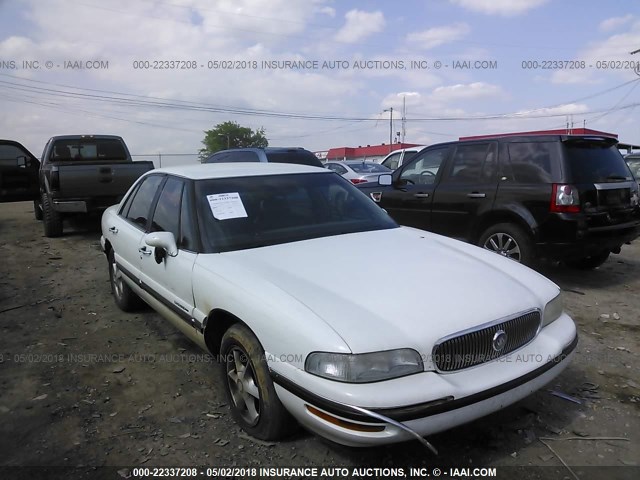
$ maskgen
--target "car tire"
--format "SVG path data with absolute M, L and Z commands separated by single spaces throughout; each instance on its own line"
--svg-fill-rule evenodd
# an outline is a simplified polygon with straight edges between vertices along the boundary
M 483 232 L 477 245 L 528 266 L 534 265 L 534 245 L 532 237 L 519 226 L 511 223 L 501 223 L 492 226 Z
M 46 237 L 58 237 L 62 235 L 63 231 L 63 222 L 62 215 L 58 212 L 54 210 L 48 195 L 43 193 L 41 198 L 44 232 Z
M 143 306 L 143 302 L 139 296 L 132 290 L 122 278 L 122 275 L 119 271 L 113 250 L 110 250 L 107 256 L 108 262 L 111 290 L 115 300 L 116 305 L 124 312 L 131 312 L 139 310 Z
M 566 265 L 570 267 L 578 269 L 587 270 L 594 269 L 600 266 L 606 262 L 610 255 L 610 251 L 604 251 L 582 258 L 569 260 L 565 261 Z
M 34 215 L 36 220 L 41 221 L 43 218 L 43 214 L 42 207 L 40 201 L 36 200 L 33 201 L 34 209 Z
M 292 433 L 295 427 L 295 423 L 278 398 L 268 369 L 264 351 L 255 335 L 244 325 L 236 323 L 227 330 L 222 339 L 220 352 L 222 356 L 221 371 L 226 392 L 232 415 L 241 428 L 254 437 L 265 440 L 278 440 Z

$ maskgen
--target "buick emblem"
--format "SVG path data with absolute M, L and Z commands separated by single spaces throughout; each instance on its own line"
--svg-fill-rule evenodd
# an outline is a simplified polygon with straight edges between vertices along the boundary
M 501 352 L 504 348 L 506 344 L 507 340 L 507 334 L 502 330 L 498 330 L 494 335 L 492 341 L 492 346 L 493 350 L 497 352 Z

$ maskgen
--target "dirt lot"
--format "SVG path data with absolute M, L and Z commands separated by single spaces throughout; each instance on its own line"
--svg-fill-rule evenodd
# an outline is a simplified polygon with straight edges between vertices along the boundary
M 416 442 L 373 449 L 353 449 L 334 445 L 302 430 L 289 440 L 275 444 L 257 441 L 241 433 L 230 416 L 215 364 L 206 361 L 199 350 L 156 313 L 125 314 L 118 310 L 111 297 L 105 258 L 99 247 L 99 219 L 72 226 L 62 239 L 45 239 L 40 222 L 34 220 L 31 203 L 0 204 L 0 455 L 0 466 L 191 466 L 334 466 L 409 467 L 448 465 L 463 467 L 499 466 L 533 466 L 549 467 L 521 470 L 520 478 L 576 478 L 560 461 L 568 463 L 578 478 L 640 478 L 640 294 L 640 242 L 626 247 L 596 271 L 584 273 L 552 265 L 542 271 L 565 290 L 565 306 L 578 324 L 581 337 L 574 362 L 553 384 L 508 409 L 468 425 L 429 438 L 441 453 L 437 458 Z M 600 473 L 586 466 L 618 466 Z M 574 401 L 552 395 L 551 390 L 570 395 Z M 616 437 L 624 440 L 597 440 L 593 437 Z

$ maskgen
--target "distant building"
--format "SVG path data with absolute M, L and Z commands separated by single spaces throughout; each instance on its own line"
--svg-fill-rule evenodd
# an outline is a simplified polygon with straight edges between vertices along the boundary
M 381 160 L 387 155 L 393 151 L 404 148 L 416 146 L 418 144 L 404 143 L 395 143 L 390 145 L 383 143 L 379 145 L 372 145 L 353 147 L 344 147 L 332 148 L 325 152 L 316 152 L 316 156 L 324 161 L 347 160 L 377 161 Z

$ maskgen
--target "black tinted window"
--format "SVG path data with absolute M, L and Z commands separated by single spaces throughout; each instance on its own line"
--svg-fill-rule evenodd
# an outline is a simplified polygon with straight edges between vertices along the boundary
M 143 183 L 141 184 L 132 201 L 129 210 L 126 215 L 126 218 L 144 229 L 146 226 L 151 207 L 152 202 L 157 192 L 159 186 L 163 179 L 163 177 L 158 175 L 153 175 L 144 179 Z
M 467 145 L 461 144 L 456 147 L 452 162 L 451 172 L 448 179 L 448 183 L 474 183 L 486 181 L 492 178 L 495 172 L 495 144 L 475 144 Z M 486 176 L 484 169 L 486 163 Z
M 510 143 L 508 147 L 510 163 L 510 177 L 517 182 L 522 183 L 548 183 L 552 182 L 553 175 L 553 158 L 558 158 L 554 154 L 557 150 L 557 142 L 521 142 L 519 143 Z
M 574 140 L 563 143 L 565 155 L 571 174 L 571 181 L 575 183 L 602 183 L 619 181 L 632 180 L 631 173 L 623 158 L 615 146 L 605 142 L 583 141 L 577 141 Z
M 180 206 L 182 195 L 183 181 L 170 176 L 165 184 L 157 202 L 152 222 L 151 231 L 164 231 L 173 233 L 177 243 L 179 236 Z
M 269 162 L 282 163 L 297 164 L 320 167 L 323 167 L 322 162 L 312 153 L 306 150 L 298 150 L 294 151 L 272 152 L 267 152 L 267 158 Z
M 128 157 L 123 143 L 117 139 L 62 139 L 55 141 L 53 147 L 51 155 L 51 160 L 55 161 L 74 160 L 94 160 L 115 161 L 119 160 L 126 161 Z
M 194 220 L 191 209 L 191 203 L 189 197 L 189 190 L 185 187 L 183 190 L 181 207 L 180 224 L 180 238 L 178 244 L 178 248 L 183 248 L 187 250 L 194 251 L 196 246 L 194 229 Z
M 0 145 L 0 166 L 13 167 L 18 166 L 18 157 L 25 157 L 28 159 L 32 158 L 27 152 L 18 147 L 14 145 Z

